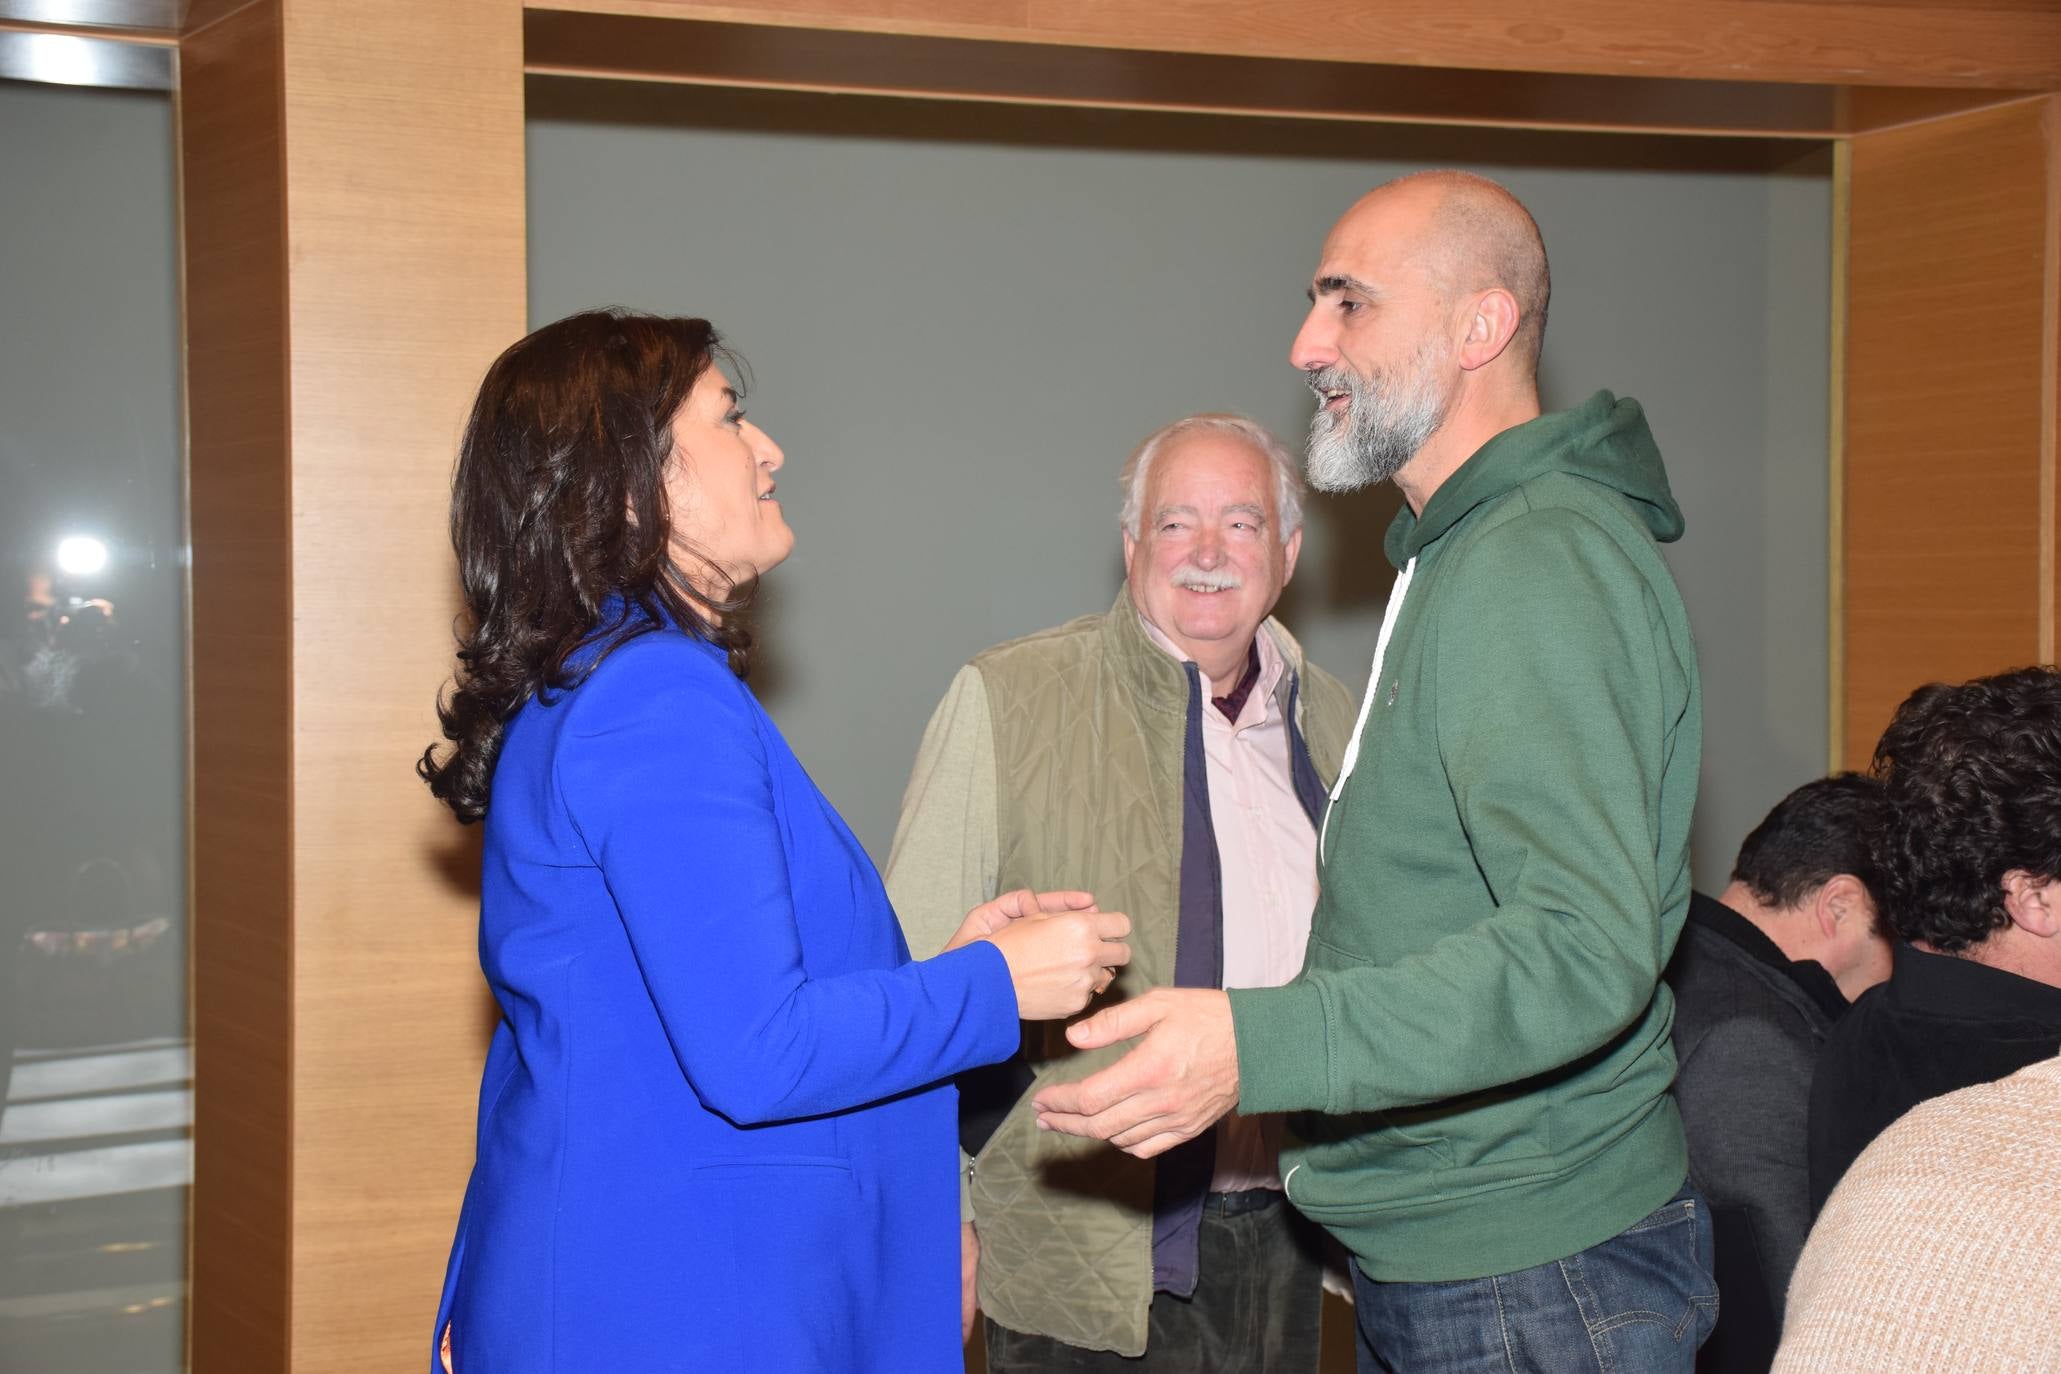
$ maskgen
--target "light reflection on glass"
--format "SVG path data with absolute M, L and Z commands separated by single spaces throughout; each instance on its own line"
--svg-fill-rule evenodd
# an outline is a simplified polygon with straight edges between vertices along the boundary
M 56 561 L 58 569 L 69 576 L 91 576 L 104 570 L 108 561 L 108 548 L 103 542 L 90 536 L 74 535 L 60 540 L 56 549 Z
M 186 1006 L 184 517 L 169 103 L 160 96 L 0 83 L 0 183 L 26 212 L 0 219 L 0 501 L 0 1372 L 170 1374 L 184 1365 L 185 1211 L 192 1173 L 192 1061 Z

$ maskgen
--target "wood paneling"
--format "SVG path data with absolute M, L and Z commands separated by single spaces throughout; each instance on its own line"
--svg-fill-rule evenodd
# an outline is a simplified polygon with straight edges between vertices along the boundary
M 2038 658 L 2045 663 L 2061 662 L 2061 97 L 2046 101 L 2047 190 L 2043 342 L 2044 351 L 2039 507 L 2041 516 L 2040 549 L 2043 565 L 2040 582 Z
M 1834 144 L 1831 183 L 1831 245 L 1828 394 L 1827 647 L 1828 718 L 1827 725 L 1828 772 L 1846 768 L 1845 626 L 1846 620 L 1845 563 L 1845 391 L 1848 308 L 1851 178 L 1851 141 Z
M 1429 124 L 1819 138 L 1975 108 L 2013 97 L 1965 88 L 1857 92 L 1820 85 L 1480 71 L 1106 49 L 536 10 L 526 20 L 526 64 L 531 73 L 622 78 L 719 86 L 1047 105 Z
M 184 34 L 194 33 L 229 16 L 247 4 L 265 2 L 265 0 L 181 0 L 179 30 Z
M 419 1368 L 472 1148 L 481 1051 L 475 898 L 440 861 L 460 836 L 411 769 L 436 730 L 432 698 L 451 670 L 456 592 L 447 528 L 451 463 L 472 396 L 489 361 L 526 330 L 521 12 L 514 0 L 293 0 L 285 10 L 295 616 L 295 940 L 294 1371 Z
M 192 597 L 192 1019 L 196 1045 L 195 1182 L 190 1280 L 192 1363 L 199 1370 L 284 1368 L 288 1348 L 293 1090 L 292 701 L 289 431 L 282 361 L 287 350 L 286 245 L 280 29 L 275 7 L 246 10 L 182 48 L 178 121 L 180 144 Z
M 1851 148 L 1844 418 L 1844 758 L 1864 764 L 1896 704 L 1926 681 L 1963 679 L 2035 661 L 2051 643 L 2052 495 L 2054 381 L 2053 98 L 1856 138 Z
M 1866 85 L 1971 87 L 2041 91 L 2061 87 L 2061 11 L 2048 4 L 1868 3 L 1857 0 L 1564 0 L 1546 7 L 1524 0 L 1372 0 L 1347 6 L 1329 0 L 794 0 L 530 0 L 534 9 L 1062 45 L 1461 69 Z
M 1974 91 L 1927 88 L 1846 86 L 1836 91 L 1835 131 L 1844 134 L 1866 133 L 1969 111 L 1989 105 L 2008 103 L 2012 97 L 1993 92 L 1984 100 Z M 2037 98 L 2021 94 L 2014 98 Z
M 448 857 L 463 841 L 411 771 L 436 729 L 432 698 L 450 669 L 456 597 L 445 525 L 452 457 L 472 393 L 488 361 L 525 329 L 521 32 L 517 0 L 259 0 L 189 35 L 182 106 L 193 438 L 198 1106 L 193 1338 L 198 1369 L 322 1371 L 420 1367 L 472 1144 L 482 1019 L 470 874 Z
M 1437 69 L 1353 62 L 1061 46 L 1051 34 L 1036 43 L 939 36 L 898 23 L 890 34 L 853 26 L 816 28 L 570 11 L 554 7 L 533 9 L 526 20 L 526 63 L 532 73 L 679 82 L 703 85 L 1014 103 L 1340 120 L 1584 130 L 1823 138 L 1890 127 L 2022 99 L 2024 93 L 1974 88 L 1877 88 L 1758 80 Z

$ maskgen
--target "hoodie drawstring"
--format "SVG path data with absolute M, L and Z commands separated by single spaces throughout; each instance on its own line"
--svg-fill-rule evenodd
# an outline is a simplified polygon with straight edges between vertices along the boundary
M 1366 722 L 1378 689 L 1386 653 L 1414 574 L 1417 558 L 1413 554 L 1394 581 L 1379 632 L 1369 679 L 1354 728 L 1336 780 L 1330 792 L 1323 824 L 1320 828 L 1319 863 L 1323 862 L 1330 815 L 1356 765 Z

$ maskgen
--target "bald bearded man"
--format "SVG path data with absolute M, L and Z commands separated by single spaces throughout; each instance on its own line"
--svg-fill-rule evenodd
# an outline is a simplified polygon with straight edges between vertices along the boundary
M 1464 173 L 1436 171 L 1382 185 L 1356 203 L 1326 239 L 1292 357 L 1319 399 L 1306 461 L 1312 487 L 1337 491 L 1391 479 L 1406 499 L 1385 540 L 1397 574 L 1359 717 L 1323 822 L 1317 903 L 1303 972 L 1279 989 L 1152 991 L 1076 1024 L 1068 1037 L 1084 1049 L 1139 1037 L 1126 1057 L 1089 1078 L 1038 1092 L 1039 1124 L 1149 1157 L 1195 1135 L 1225 1113 L 1298 1112 L 1282 1162 L 1287 1197 L 1353 1252 L 1362 1372 L 1688 1371 L 1717 1314 L 1708 1208 L 1689 1186 L 1683 1129 L 1672 1098 L 1671 996 L 1660 979 L 1689 907 L 1688 833 L 1700 758 L 1700 691 L 1687 614 L 1658 548 L 1684 527 L 1639 405 L 1601 391 L 1573 410 L 1542 415 L 1535 380 L 1550 291 L 1544 244 L 1528 211 L 1500 185 Z

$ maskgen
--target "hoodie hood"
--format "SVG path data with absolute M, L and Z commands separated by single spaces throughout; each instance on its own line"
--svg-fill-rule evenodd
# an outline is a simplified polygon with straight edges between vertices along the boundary
M 1669 488 L 1663 462 L 1638 401 L 1603 390 L 1573 409 L 1546 414 L 1492 437 L 1436 490 L 1420 517 L 1405 504 L 1388 529 L 1384 548 L 1389 561 L 1398 569 L 1477 507 L 1531 480 L 1559 471 L 1600 484 L 1626 499 L 1658 543 L 1680 539 L 1686 524 Z

